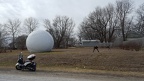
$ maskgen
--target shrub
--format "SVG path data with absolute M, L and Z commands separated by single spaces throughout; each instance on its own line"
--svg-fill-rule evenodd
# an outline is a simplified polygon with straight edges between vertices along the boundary
M 132 50 L 139 51 L 142 47 L 142 42 L 137 40 L 130 40 L 128 41 L 124 41 L 119 47 L 126 50 Z

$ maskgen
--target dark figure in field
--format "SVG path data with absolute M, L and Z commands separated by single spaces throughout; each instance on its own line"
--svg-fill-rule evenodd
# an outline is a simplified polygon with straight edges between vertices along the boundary
M 94 52 L 96 48 L 99 53 L 98 46 L 94 46 L 93 51 Z
M 110 45 L 106 46 L 106 49 L 107 47 L 110 51 Z

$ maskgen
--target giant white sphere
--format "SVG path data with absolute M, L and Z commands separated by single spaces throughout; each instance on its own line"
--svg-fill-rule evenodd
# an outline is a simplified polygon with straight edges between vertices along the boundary
M 53 37 L 52 37 L 50 33 L 44 30 L 37 30 L 35 31 L 34 31 L 28 35 L 27 39 L 26 40 L 26 44 L 27 48 L 29 51 L 30 52 L 42 52 L 51 51 L 53 47 L 54 43 Z

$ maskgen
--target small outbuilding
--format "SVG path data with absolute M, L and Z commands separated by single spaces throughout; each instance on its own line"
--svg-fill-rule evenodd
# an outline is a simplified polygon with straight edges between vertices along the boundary
M 99 46 L 100 42 L 100 40 L 82 40 L 82 44 L 81 42 L 82 46 L 92 47 L 95 46 Z

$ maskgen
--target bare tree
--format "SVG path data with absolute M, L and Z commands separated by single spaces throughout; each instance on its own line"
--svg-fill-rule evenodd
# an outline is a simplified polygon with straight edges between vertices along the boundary
M 7 38 L 6 37 L 8 34 L 5 28 L 1 23 L 0 25 L 0 54 L 2 52 L 6 52 L 6 48 L 5 48 L 7 44 L 7 39 L 6 41 Z
M 106 13 L 109 19 L 107 28 L 108 38 L 107 37 L 108 42 L 112 42 L 113 41 L 115 36 L 114 35 L 116 28 L 117 26 L 118 28 L 118 19 L 116 18 L 115 9 L 113 5 L 114 4 L 109 4 L 109 5 L 105 7 L 106 11 Z
M 81 25 L 83 33 L 88 37 L 94 37 L 92 35 L 98 36 L 94 39 L 98 39 L 102 42 L 106 41 L 106 27 L 108 23 L 108 21 L 105 15 L 105 10 L 102 8 L 98 7 L 95 9 L 96 10 L 89 14 L 89 15 L 87 19 L 83 21 Z M 88 34 L 92 32 L 96 34 Z
M 51 27 L 51 23 L 49 19 L 44 19 L 44 27 L 49 30 L 52 26 Z
M 140 5 L 136 12 L 137 14 L 137 22 L 135 27 L 137 28 L 135 28 L 138 32 L 139 33 L 142 35 L 144 35 L 144 3 L 141 5 Z
M 5 23 L 5 27 L 6 27 L 9 34 L 10 35 L 12 36 L 12 49 L 15 49 L 15 44 L 14 46 L 15 42 L 15 39 L 16 35 L 19 30 L 21 22 L 19 19 L 11 20 L 10 18 L 7 23 L 6 25 Z
M 26 35 L 22 35 L 16 38 L 16 44 L 17 48 L 22 50 L 26 49 L 26 40 L 27 36 Z
M 116 1 L 116 9 L 117 19 L 118 17 L 120 24 L 119 22 L 121 30 L 123 39 L 123 41 L 126 41 L 126 32 L 129 30 L 126 30 L 126 22 L 129 15 L 132 11 L 133 9 L 132 2 L 129 0 L 120 0 Z
M 37 28 L 39 23 L 38 24 L 38 20 L 34 19 L 36 18 L 31 17 L 24 20 L 24 26 L 28 32 L 28 34 L 29 34 Z
M 54 36 L 53 26 L 50 21 L 49 19 L 44 19 L 43 24 L 44 22 L 44 26 L 49 33 L 52 34 L 54 39 L 55 39 Z
M 44 20 L 44 25 L 47 29 L 49 33 L 50 32 L 54 39 L 55 47 L 58 48 L 62 46 L 63 47 L 67 47 L 68 41 L 69 40 L 71 35 L 72 35 L 73 29 L 75 25 L 73 21 L 73 20 L 68 17 L 64 16 L 58 16 L 53 20 L 53 24 L 52 25 L 48 19 Z
M 89 22 L 86 18 L 81 24 L 79 28 L 78 38 L 79 36 L 80 40 L 82 39 L 89 40 L 93 40 L 98 38 L 98 35 L 95 30 L 93 30 L 90 26 L 89 28 L 89 23 L 87 22 Z
M 102 42 L 104 42 L 105 41 L 106 43 L 106 27 L 108 23 L 108 20 L 106 20 L 105 12 L 103 8 L 101 8 L 97 7 L 95 11 L 94 11 L 89 15 L 89 19 L 87 20 L 89 20 L 89 24 L 90 26 L 89 27 L 96 31 L 96 32 L 98 35 L 98 39 Z
M 112 4 L 109 4 L 109 5 L 103 8 L 97 7 L 93 12 L 89 14 L 88 18 L 86 19 L 82 22 L 80 28 L 81 26 L 80 31 L 83 34 L 81 35 L 84 39 L 88 39 L 87 38 L 91 40 L 91 39 L 95 40 L 93 39 L 98 39 L 102 42 L 111 42 L 114 34 L 115 28 L 118 24 L 118 22 L 116 18 L 114 7 Z

